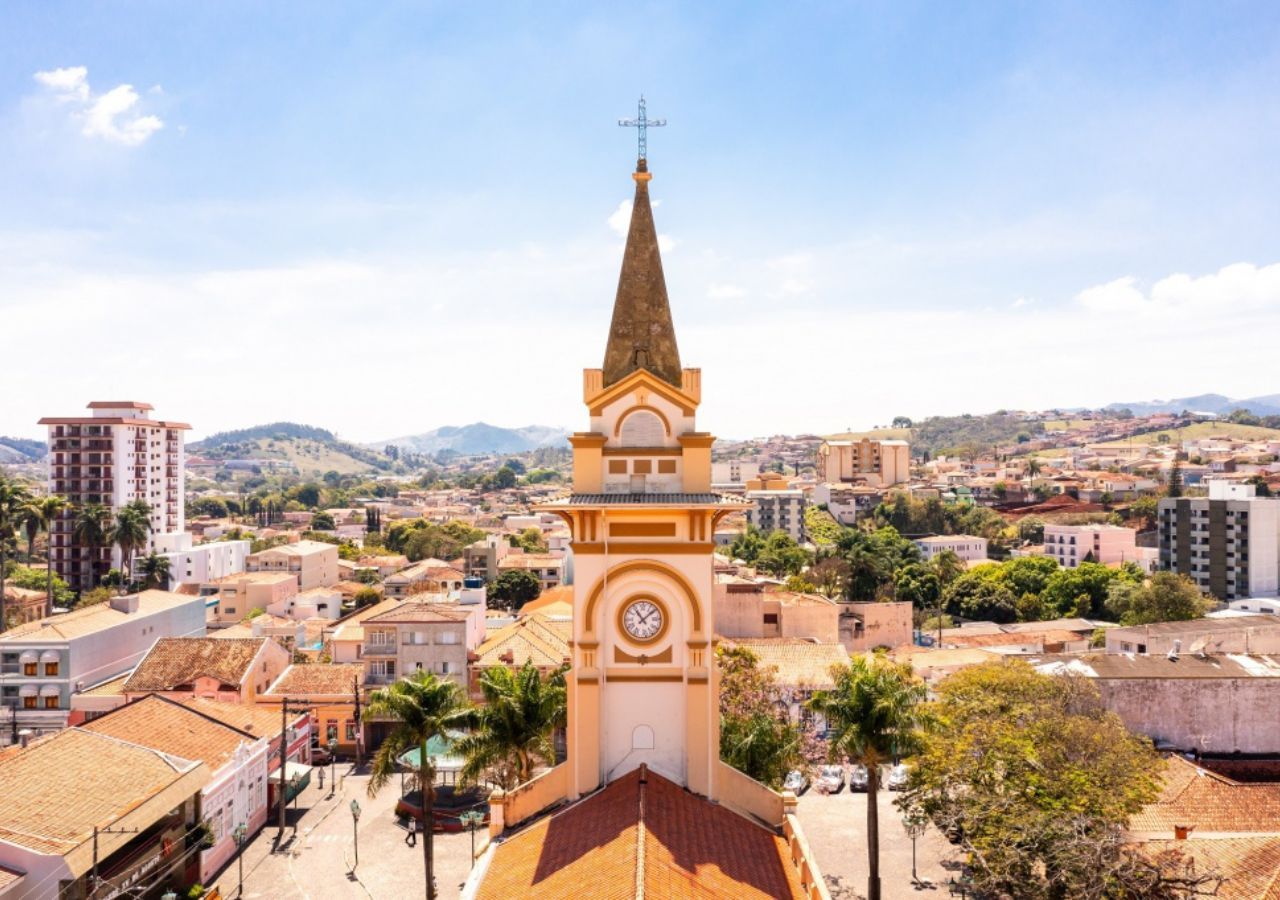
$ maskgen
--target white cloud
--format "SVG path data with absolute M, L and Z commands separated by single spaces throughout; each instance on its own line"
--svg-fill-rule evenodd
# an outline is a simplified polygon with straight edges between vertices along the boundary
M 1086 289 L 1077 295 L 1076 301 L 1088 310 L 1149 315 L 1175 312 L 1212 314 L 1219 319 L 1253 311 L 1280 310 L 1280 263 L 1262 267 L 1247 263 L 1238 263 L 1221 268 L 1217 273 L 1196 277 L 1183 273 L 1174 274 L 1157 281 L 1147 294 L 1140 290 L 1136 277 L 1128 276 Z
M 610 228 L 620 237 L 625 237 L 628 231 L 632 210 L 633 200 L 627 199 L 620 202 L 616 210 L 608 217 L 607 222 Z
M 139 146 L 165 125 L 156 115 L 144 115 L 138 110 L 139 96 L 131 84 L 121 84 L 101 94 L 94 94 L 87 79 L 87 67 L 77 66 L 38 72 L 33 76 L 59 104 L 73 104 L 73 115 L 81 124 L 81 134 L 129 147 Z M 151 88 L 151 94 L 161 93 L 160 85 Z
M 1018 297 L 1010 304 L 1010 308 L 1015 309 L 1020 309 L 1035 303 L 1036 301 L 1032 298 L 1022 297 Z

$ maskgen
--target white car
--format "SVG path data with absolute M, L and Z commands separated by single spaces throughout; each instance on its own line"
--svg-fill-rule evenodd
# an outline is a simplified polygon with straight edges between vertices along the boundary
M 817 781 L 819 790 L 825 793 L 837 793 L 844 787 L 844 771 L 842 766 L 836 765 L 825 765 L 820 768 Z
M 886 783 L 886 787 L 891 791 L 900 791 L 906 788 L 908 777 L 908 767 L 904 764 L 899 764 L 891 767 Z
M 809 777 L 800 770 L 793 770 L 789 772 L 784 780 L 783 788 L 799 796 L 809 787 Z

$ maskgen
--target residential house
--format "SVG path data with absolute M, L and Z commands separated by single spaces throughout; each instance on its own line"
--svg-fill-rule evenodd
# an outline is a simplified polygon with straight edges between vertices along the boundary
M 941 535 L 916 539 L 912 542 L 920 549 L 923 559 L 928 561 L 945 551 L 950 551 L 965 562 L 979 562 L 988 560 L 988 542 L 986 538 L 970 535 Z
M 246 540 L 211 541 L 193 546 L 191 533 L 185 531 L 154 536 L 155 551 L 169 562 L 169 585 L 184 584 L 203 585 L 245 571 L 246 560 L 251 550 L 252 541 Z
M 255 835 L 267 820 L 268 740 L 232 727 L 197 710 L 158 695 L 149 695 L 87 723 L 83 729 L 182 758 L 200 761 L 208 768 L 209 779 L 199 791 L 199 814 L 211 829 L 212 844 L 199 853 L 199 882 L 207 885 L 236 852 L 235 829 L 243 824 L 249 837 Z
M 1074 568 L 1084 561 L 1090 561 L 1108 565 L 1115 565 L 1132 562 L 1142 565 L 1142 557 L 1136 545 L 1136 529 L 1105 524 L 1065 525 L 1048 523 L 1044 528 L 1044 546 L 1045 554 L 1055 559 L 1063 568 Z
M 357 753 L 358 703 L 364 680 L 364 664 L 296 664 L 289 666 L 270 688 L 257 699 L 260 706 L 277 705 L 286 699 L 292 704 L 296 703 L 310 706 L 311 720 L 314 725 L 314 745 L 328 748 L 329 740 L 336 740 L 339 755 L 353 756 Z
M 536 577 L 542 590 L 553 588 L 563 583 L 565 560 L 553 554 L 547 553 L 523 553 L 514 551 L 501 559 L 498 564 L 499 573 L 514 570 L 520 570 L 528 572 Z
M 290 654 L 273 640 L 263 637 L 242 639 L 190 638 L 166 638 L 158 639 L 121 688 L 128 702 L 146 694 L 157 693 L 176 699 L 199 697 L 226 702 L 250 704 L 272 684 L 290 663 Z
M 254 610 L 265 610 L 280 606 L 298 593 L 296 577 L 286 572 L 241 572 L 200 585 L 200 595 L 207 599 L 209 624 L 215 627 L 226 627 L 242 621 Z
M 725 638 L 742 639 L 791 637 L 813 639 L 824 642 L 838 641 L 840 608 L 835 602 L 821 595 L 781 590 L 766 590 L 766 585 L 734 577 L 718 580 L 714 592 L 716 631 Z
M 468 653 L 479 645 L 482 634 L 465 611 L 454 605 L 424 603 L 405 601 L 394 608 L 365 619 L 361 624 L 364 634 L 362 655 L 365 667 L 365 683 L 372 685 L 384 685 L 417 671 L 428 671 L 440 676 L 447 676 L 465 686 Z
M 0 752 L 0 896 L 7 900 L 46 900 L 133 895 L 155 896 L 166 887 L 184 889 L 187 885 L 183 853 L 173 853 L 172 848 L 184 848 L 196 832 L 200 819 L 198 796 L 211 777 L 208 767 L 201 761 L 183 758 L 79 728 L 70 728 L 35 740 L 25 747 Z M 97 883 L 92 883 L 96 861 Z
M 570 620 L 534 612 L 523 616 L 514 623 L 494 631 L 475 649 L 469 664 L 469 690 L 472 699 L 478 702 L 482 697 L 479 685 L 480 678 L 486 670 L 497 667 L 517 669 L 531 661 L 544 677 L 556 670 L 571 657 L 568 641 L 570 634 Z
M 45 616 L 47 603 L 47 592 L 19 587 L 10 580 L 0 585 L 4 598 L 5 626 L 16 626 L 35 621 Z
M 773 669 L 775 682 L 779 690 L 778 702 L 784 705 L 791 720 L 811 726 L 820 735 L 826 732 L 826 723 L 822 716 L 809 711 L 805 705 L 815 691 L 833 689 L 835 685 L 830 669 L 834 666 L 848 665 L 850 657 L 843 644 L 795 638 L 756 638 L 748 639 L 725 640 L 724 645 L 741 647 L 750 651 L 757 659 L 758 669 Z
M 1150 655 L 1235 654 L 1280 654 L 1280 619 L 1263 614 L 1216 618 L 1210 617 L 1190 620 L 1111 628 L 1106 632 L 1106 653 Z
M 339 581 L 338 564 L 339 557 L 337 545 L 317 541 L 301 540 L 294 543 L 274 547 L 249 556 L 246 561 L 246 569 L 250 572 L 288 572 L 296 578 L 299 592 L 319 587 L 330 587 Z
M 401 598 L 420 593 L 445 593 L 461 590 L 465 576 L 464 572 L 439 559 L 424 559 L 386 577 L 383 583 L 385 594 L 388 598 Z
M 890 649 L 911 643 L 913 631 L 912 604 L 906 601 L 886 602 L 870 602 L 839 603 L 838 640 L 850 654 L 883 648 Z
M 464 575 L 481 577 L 487 581 L 494 581 L 499 575 L 499 563 L 512 549 L 508 540 L 501 534 L 491 533 L 463 549 Z
M 176 637 L 199 637 L 205 634 L 205 611 L 202 599 L 152 589 L 33 621 L 0 633 L 0 745 L 16 742 L 23 730 L 37 735 L 59 730 L 70 723 L 72 694 L 125 673 L 138 663 L 157 639 Z

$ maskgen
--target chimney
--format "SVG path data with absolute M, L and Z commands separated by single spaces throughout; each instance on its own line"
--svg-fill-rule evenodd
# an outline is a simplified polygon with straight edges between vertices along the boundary
M 1174 834 L 1175 840 L 1183 841 L 1188 839 L 1190 832 L 1196 827 L 1192 825 L 1179 825 L 1175 824 L 1174 829 Z
M 139 595 L 136 593 L 112 597 L 109 602 L 112 609 L 128 614 L 132 614 L 137 612 L 139 607 Z
M 21 747 L 24 748 L 28 747 L 34 735 L 30 729 L 23 729 L 18 732 L 18 740 Z

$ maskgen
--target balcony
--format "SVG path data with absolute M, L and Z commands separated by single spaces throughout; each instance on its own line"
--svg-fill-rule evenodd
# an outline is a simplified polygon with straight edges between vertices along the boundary
M 397 680 L 398 676 L 394 674 L 366 674 L 364 680 L 364 684 L 369 685 L 388 685 L 393 683 Z
M 397 652 L 397 648 L 395 644 L 371 644 L 367 643 L 363 645 L 363 655 L 382 657 L 395 656 Z

